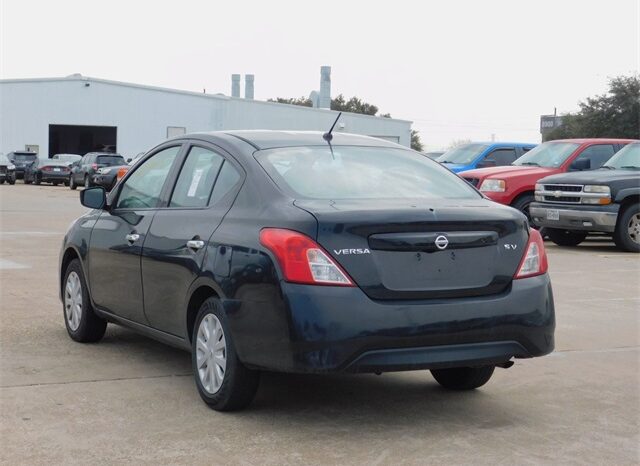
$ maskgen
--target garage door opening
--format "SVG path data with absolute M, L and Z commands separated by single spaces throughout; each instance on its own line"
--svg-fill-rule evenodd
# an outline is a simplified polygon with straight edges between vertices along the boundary
M 103 126 L 61 125 L 49 125 L 49 157 L 61 153 L 66 153 L 82 155 L 92 151 L 97 151 L 116 152 L 117 131 L 117 127 Z

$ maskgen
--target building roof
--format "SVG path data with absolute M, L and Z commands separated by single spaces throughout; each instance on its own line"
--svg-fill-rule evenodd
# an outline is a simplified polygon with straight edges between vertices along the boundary
M 287 106 L 302 111 L 337 113 L 337 111 L 321 108 L 316 108 L 287 104 L 234 97 L 227 96 L 221 93 L 211 94 L 147 85 L 90 77 L 78 73 L 63 77 L 35 78 L 5 79 L 0 79 L 0 84 L 8 83 L 32 83 L 77 81 L 89 83 L 95 82 L 110 85 L 149 90 L 161 92 L 193 96 L 203 98 L 233 101 L 251 102 L 252 104 L 283 107 L 281 106 Z M 384 117 L 354 113 L 344 112 L 359 118 L 368 118 L 379 119 Z M 411 123 L 413 121 L 394 118 L 385 118 L 385 119 L 400 122 Z

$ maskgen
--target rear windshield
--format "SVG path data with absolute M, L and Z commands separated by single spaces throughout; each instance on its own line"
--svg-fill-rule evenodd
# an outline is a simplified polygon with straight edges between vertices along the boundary
M 581 145 L 577 143 L 559 142 L 546 142 L 532 149 L 524 155 L 513 162 L 513 165 L 535 166 L 546 167 L 558 167 L 562 165 L 574 151 Z
M 13 159 L 17 161 L 31 161 L 36 159 L 36 155 L 34 154 L 14 154 Z
M 484 144 L 467 144 L 449 150 L 439 157 L 438 161 L 442 163 L 468 164 L 474 161 L 488 146 Z
M 418 198 L 475 199 L 481 197 L 470 185 L 435 162 L 409 150 L 376 147 L 334 146 L 332 151 L 328 146 L 281 148 L 261 151 L 256 154 L 256 158 L 279 187 L 297 197 L 316 199 L 420 199 Z
M 125 163 L 124 158 L 121 156 L 98 156 L 97 159 L 97 163 L 99 164 L 111 166 L 118 165 L 124 165 Z

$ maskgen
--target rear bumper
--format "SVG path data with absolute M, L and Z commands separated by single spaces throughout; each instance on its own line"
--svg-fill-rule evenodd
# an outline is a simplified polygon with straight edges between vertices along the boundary
M 605 206 L 595 206 L 591 205 L 583 206 L 578 206 L 554 205 L 539 203 L 532 203 L 530 207 L 530 213 L 535 224 L 544 227 L 582 231 L 588 231 L 613 233 L 616 225 L 619 208 L 619 204 L 613 204 Z M 551 209 L 558 212 L 558 220 L 548 220 L 548 213 Z
M 50 182 L 54 181 L 59 182 L 68 182 L 70 173 L 68 172 L 64 173 L 46 172 L 41 172 L 40 177 L 41 181 L 46 182 Z
M 115 183 L 116 179 L 116 175 L 106 174 L 108 175 L 94 175 L 92 178 L 92 182 L 94 185 L 101 186 L 108 190 L 112 188 Z
M 555 322 L 553 295 L 548 275 L 512 281 L 509 291 L 497 295 L 485 297 L 404 302 L 373 301 L 358 288 L 324 287 L 282 283 L 283 300 L 281 305 L 244 301 L 237 307 L 229 302 L 225 303 L 233 337 L 241 360 L 250 367 L 289 372 L 374 372 L 470 366 L 505 362 L 514 357 L 525 358 L 545 355 L 553 351 Z

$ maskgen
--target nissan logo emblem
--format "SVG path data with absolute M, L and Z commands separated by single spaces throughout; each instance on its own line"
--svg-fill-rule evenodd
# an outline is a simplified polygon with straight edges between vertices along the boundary
M 442 250 L 446 249 L 449 243 L 447 237 L 443 235 L 439 235 L 435 240 L 435 244 L 438 249 Z

